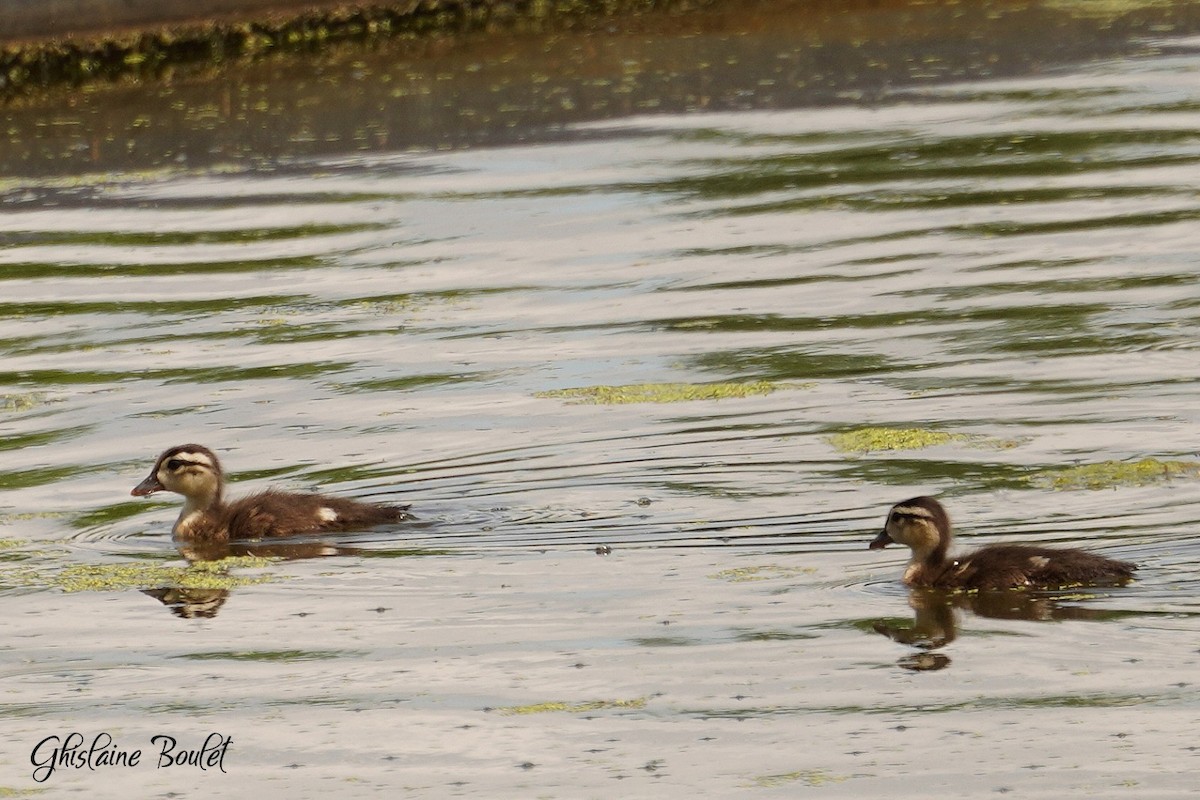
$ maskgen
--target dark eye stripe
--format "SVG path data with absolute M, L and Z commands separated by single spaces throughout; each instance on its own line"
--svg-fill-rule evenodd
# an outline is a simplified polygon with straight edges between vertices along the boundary
M 904 520 L 914 521 L 919 520 L 928 522 L 932 522 L 932 518 L 928 514 L 920 513 L 894 512 L 892 515 L 892 521 L 897 522 Z

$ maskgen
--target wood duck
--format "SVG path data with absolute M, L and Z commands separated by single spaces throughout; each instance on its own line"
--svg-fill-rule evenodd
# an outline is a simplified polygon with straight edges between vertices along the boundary
M 177 539 L 199 542 L 223 542 L 231 540 L 287 536 L 299 534 L 360 529 L 410 518 L 408 506 L 380 505 L 311 493 L 293 493 L 269 490 L 228 503 L 223 500 L 224 479 L 219 459 L 210 449 L 196 444 L 186 444 L 168 449 L 159 456 L 149 476 L 130 491 L 133 496 L 145 496 L 164 490 L 184 495 L 185 504 L 171 531 Z
M 921 496 L 899 503 L 891 508 L 883 530 L 869 545 L 869 549 L 880 549 L 892 543 L 904 544 L 911 549 L 911 557 L 903 578 L 907 585 L 948 589 L 983 590 L 1021 588 L 1055 588 L 1091 584 L 1120 584 L 1129 580 L 1137 568 L 1135 564 L 1115 560 L 1079 549 L 1061 549 L 1021 545 L 989 545 L 955 559 L 948 556 L 952 538 L 951 522 L 942 505 L 933 497 Z

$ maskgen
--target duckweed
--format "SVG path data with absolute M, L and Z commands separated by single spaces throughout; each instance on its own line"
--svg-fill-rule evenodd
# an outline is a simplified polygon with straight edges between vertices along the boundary
M 817 569 L 810 567 L 786 567 L 774 565 L 755 566 L 732 568 L 719 571 L 708 576 L 712 579 L 724 580 L 735 583 L 762 581 L 778 578 L 792 577 L 803 574 L 813 574 Z
M 46 519 L 61 519 L 69 516 L 67 512 L 55 511 L 40 511 L 38 512 L 25 512 L 0 515 L 0 524 L 10 524 L 16 522 Z
M 348 4 L 344 7 L 305 9 L 295 13 L 260 14 L 254 19 L 200 21 L 130 32 L 10 44 L 0 48 L 0 97 L 17 95 L 56 85 L 84 85 L 102 80 L 137 79 L 142 81 L 171 76 L 182 65 L 213 69 L 232 62 L 254 62 L 278 53 L 308 52 L 345 43 L 369 44 L 386 39 L 480 29 L 487 25 L 528 23 L 547 24 L 558 18 L 564 26 L 586 17 L 649 11 L 663 0 L 608 0 L 599 4 L 582 0 L 542 0 L 532 3 L 497 0 L 485 3 Z
M 322 650 L 293 650 L 229 651 L 209 651 L 192 653 L 175 657 L 178 658 L 196 660 L 232 660 L 236 661 L 292 663 L 319 660 L 326 660 L 342 658 L 351 655 L 361 656 L 362 652 L 352 651 Z
M 647 698 L 635 698 L 633 699 L 603 700 L 588 701 L 580 703 L 549 702 L 520 706 L 499 707 L 494 710 L 502 714 L 511 715 L 519 715 L 556 712 L 580 713 L 608 709 L 642 709 L 647 703 Z
M 21 412 L 30 410 L 42 405 L 46 402 L 44 394 L 37 392 L 0 395 L 0 411 L 9 412 Z
M 717 400 L 765 395 L 786 388 L 797 388 L 792 385 L 765 381 L 712 383 L 704 384 L 670 383 L 635 384 L 612 386 L 603 385 L 537 392 L 535 397 L 560 399 L 577 404 L 610 405 L 641 403 L 672 403 L 702 400 Z
M 57 573 L 46 577 L 46 582 L 69 593 L 85 591 L 113 591 L 170 585 L 182 588 L 205 589 L 226 589 L 274 581 L 277 577 L 267 575 L 245 576 L 232 574 L 232 570 L 239 568 L 263 568 L 275 562 L 271 559 L 249 556 L 237 556 L 215 561 L 197 562 L 184 567 L 147 563 L 84 564 L 65 567 Z
M 1062 468 L 1044 470 L 1029 477 L 1029 482 L 1038 487 L 1058 490 L 1099 489 L 1148 485 L 1176 478 L 1200 478 L 1200 463 L 1175 460 L 1162 460 L 1154 458 L 1144 458 L 1135 462 L 1111 460 Z
M 1006 449 L 1017 446 L 1017 441 L 977 435 L 916 428 L 864 427 L 828 435 L 824 438 L 838 451 L 846 453 L 863 453 L 883 451 L 914 450 L 953 443 L 964 444 L 969 446 Z
M 1046 0 L 1045 7 L 1058 11 L 1062 11 L 1075 18 L 1089 18 L 1113 21 L 1125 15 L 1153 4 L 1153 0 Z
M 823 769 L 805 769 L 792 772 L 755 777 L 752 782 L 753 786 L 764 788 L 775 788 L 798 782 L 815 787 L 831 783 L 846 781 L 849 776 L 834 775 Z

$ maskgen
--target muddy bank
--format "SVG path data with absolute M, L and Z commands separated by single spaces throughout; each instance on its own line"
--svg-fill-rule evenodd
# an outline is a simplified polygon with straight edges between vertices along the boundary
M 9 0 L 0 14 L 0 42 L 46 39 L 58 39 L 109 34 L 137 29 L 154 29 L 175 24 L 223 20 L 244 20 L 260 18 L 264 15 L 291 15 L 348 6 L 344 0 L 309 0 L 300 3 L 281 0 L 201 0 L 194 2 L 147 0 L 124 0 L 117 2 L 102 0 Z
M 406 35 L 459 31 L 519 20 L 543 20 L 550 17 L 582 17 L 671 7 L 704 5 L 702 0 L 406 0 L 402 2 L 357 4 L 334 0 L 289 3 L 278 0 L 206 0 L 202 2 L 157 4 L 144 0 L 120 4 L 93 2 L 85 9 L 71 8 L 62 0 L 40 6 L 25 0 L 0 12 L 0 98 L 62 84 L 75 85 L 125 76 L 156 77 L 165 69 L 193 63 L 217 63 L 317 48 L 340 42 L 392 38 Z
M 363 44 L 372 49 L 389 41 L 424 42 L 455 39 L 474 33 L 617 33 L 653 29 L 655 37 L 676 32 L 686 36 L 739 35 L 760 30 L 803 47 L 848 46 L 856 52 L 897 41 L 922 44 L 901 58 L 921 70 L 938 75 L 949 64 L 988 60 L 958 78 L 1008 73 L 1006 48 L 1017 48 L 1016 62 L 1072 61 L 1115 50 L 1128 52 L 1132 43 L 1188 33 L 1200 25 L 1196 5 L 1180 0 L 1165 3 L 1119 2 L 1099 7 L 1084 0 L 1063 0 L 1034 4 L 997 0 L 977 6 L 880 0 L 729 3 L 721 0 L 399 0 L 395 2 L 349 3 L 344 0 L 207 0 L 161 3 L 150 0 L 88 0 L 84 3 L 16 1 L 0 9 L 0 101 L 35 94 L 47 89 L 126 80 L 159 82 L 187 71 L 218 69 L 297 53 L 305 57 L 344 44 Z M 818 82 L 840 70 L 819 69 Z M 1016 37 L 1010 29 L 1014 22 L 1021 26 Z
M 563 5 L 526 6 L 530 15 L 488 15 L 429 16 L 403 30 L 345 17 L 337 39 L 324 16 L 295 20 L 268 36 L 259 25 L 224 24 L 194 45 L 174 39 L 133 36 L 130 50 L 112 50 L 108 60 L 70 59 L 85 52 L 62 44 L 61 60 L 25 70 L 26 83 L 0 88 L 0 116 L 9 134 L 0 154 L 0 174 L 13 177 L 163 169 L 277 168 L 300 159 L 372 152 L 431 151 L 545 141 L 590 135 L 583 124 L 634 115 L 824 107 L 879 102 L 900 92 L 936 84 L 1042 74 L 1073 64 L 1183 50 L 1200 27 L 1200 3 L 1184 0 L 1144 7 L 1108 7 L 1105 15 L 1093 15 L 1094 5 L 1032 5 L 995 0 L 968 5 L 867 0 L 649 0 L 588 6 L 604 12 L 590 15 Z M 90 71 L 63 71 L 55 84 L 53 66 L 91 65 Z
M 346 0 L 143 0 L 45 0 L 11 0 L 0 11 L 0 45 L 18 43 L 33 44 L 50 40 L 88 40 L 139 34 L 158 34 L 165 28 L 185 28 L 173 32 L 175 36 L 186 35 L 189 28 L 218 24 L 252 23 L 265 29 L 283 26 L 302 19 L 328 18 L 329 22 L 352 17 L 370 20 L 415 18 L 435 14 L 543 13 L 554 7 L 606 7 L 615 4 L 577 0 L 570 3 L 521 0 L 394 0 L 390 2 L 350 2 Z

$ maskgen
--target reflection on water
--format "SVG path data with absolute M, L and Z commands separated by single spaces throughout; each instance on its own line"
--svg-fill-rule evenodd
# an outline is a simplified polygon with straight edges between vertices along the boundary
M 432 153 L 442 134 L 354 141 L 335 127 L 402 112 L 379 100 L 302 105 L 300 90 L 277 75 L 237 88 L 229 75 L 159 87 L 117 86 L 63 100 L 58 128 L 31 102 L 8 107 L 10 180 L 0 193 L 0 554 L 10 694 L 3 708 L 20 751 L 53 729 L 227 726 L 240 756 L 239 786 L 304 796 L 377 796 L 380 786 L 430 787 L 425 796 L 603 795 L 744 794 L 746 786 L 818 785 L 831 796 L 918 796 L 966 785 L 1033 796 L 1104 796 L 1112 786 L 1183 796 L 1196 691 L 1178 677 L 1194 672 L 1200 482 L 1187 472 L 1057 491 L 1039 476 L 1077 464 L 1196 462 L 1200 303 L 1196 298 L 1197 58 L 1183 34 L 1197 4 L 1144 4 L 1098 26 L 1051 5 L 987 6 L 997 27 L 955 30 L 952 15 L 978 21 L 981 6 L 881 4 L 823 22 L 830 46 L 873 59 L 867 41 L 913 47 L 889 14 L 949 14 L 943 41 L 1024 54 L 1024 65 L 990 81 L 899 78 L 825 105 L 799 88 L 767 109 L 768 79 L 731 113 L 610 113 L 636 97 L 595 61 L 612 108 L 580 117 L 495 116 L 478 141 L 541 143 Z M 275 485 L 413 505 L 420 525 L 230 554 L 282 555 L 266 569 L 275 582 L 204 591 L 144 585 L 172 614 L 138 591 L 63 592 L 54 577 L 67 565 L 181 562 L 168 533 L 177 508 L 126 502 L 147 453 L 186 439 L 207 441 L 241 471 L 230 476 L 235 494 Z M 1004 596 L 999 607 L 906 600 L 898 562 L 862 549 L 889 501 L 926 492 L 952 496 L 964 538 L 1078 545 L 1140 564 L 1137 582 L 1101 597 Z M 691 401 L 593 405 L 546 393 L 573 388 L 777 381 L 770 392 Z M 498 38 L 496 54 L 431 85 L 426 121 L 448 131 L 463 80 L 501 87 L 518 69 Z M 1054 16 L 1112 60 L 1076 64 L 1003 26 L 1032 13 Z M 868 426 L 947 433 L 926 449 L 841 451 L 836 435 Z M 195 137 L 154 115 L 194 108 L 176 92 L 229 96 Z M 102 796 L 144 796 L 154 773 L 125 772 L 104 785 L 66 774 L 63 785 Z M 716 58 L 714 97 L 750 79 Z M 736 45 L 770 54 L 775 18 Z M 202 776 L 165 778 L 169 792 L 211 790 Z M 334 96 L 347 85 L 336 54 L 323 64 Z M 685 29 L 675 46 L 692 53 L 717 41 Z M 928 752 L 947 753 L 936 774 L 912 775 Z M 252 87 L 269 80 L 286 98 L 276 105 Z M 265 652 L 328 654 L 314 659 L 240 657 Z M 104 175 L 52 179 L 86 164 Z M 1141 38 L 1152 18 L 1164 25 L 1157 41 Z M 600 51 L 642 39 L 598 38 Z M 548 708 L 523 716 L 484 709 Z M 558 136 L 532 136 L 550 118 Z
M 209 618 L 215 617 L 228 598 L 230 590 L 222 589 L 206 589 L 171 587 L 160 587 L 153 589 L 143 589 L 143 593 L 158 600 L 176 615 L 186 619 Z
M 890 618 L 875 620 L 871 626 L 874 631 L 902 644 L 915 648 L 920 652 L 907 654 L 898 661 L 898 666 L 915 671 L 931 671 L 948 667 L 952 661 L 948 655 L 929 653 L 945 647 L 957 639 L 959 626 L 956 610 L 967 610 L 978 616 L 1005 620 L 1054 621 L 1109 621 L 1140 614 L 1081 604 L 1106 596 L 1080 590 L 1060 591 L 995 590 L 974 592 L 950 591 L 920 588 L 909 590 L 909 605 L 914 612 L 913 619 Z
M 905 87 L 1043 73 L 1064 64 L 1157 52 L 1164 36 L 1182 37 L 1200 31 L 1200 12 L 1191 1 L 1097 3 L 1090 0 L 1022 4 L 1005 0 L 952 4 L 865 0 L 728 0 L 698 3 L 663 3 L 661 11 L 587 21 L 575 17 L 542 19 L 538 31 L 492 25 L 489 29 L 347 44 L 312 53 L 273 55 L 248 64 L 171 67 L 157 83 L 126 81 L 78 92 L 55 91 L 46 97 L 17 97 L 5 108 L 7 144 L 0 152 L 0 175 L 44 175 L 265 164 L 305 157 L 502 145 L 578 138 L 577 124 L 632 115 L 827 106 L 873 107 Z M 963 153 L 986 159 L 987 143 L 970 142 Z M 1001 158 L 1010 154 L 999 141 Z

